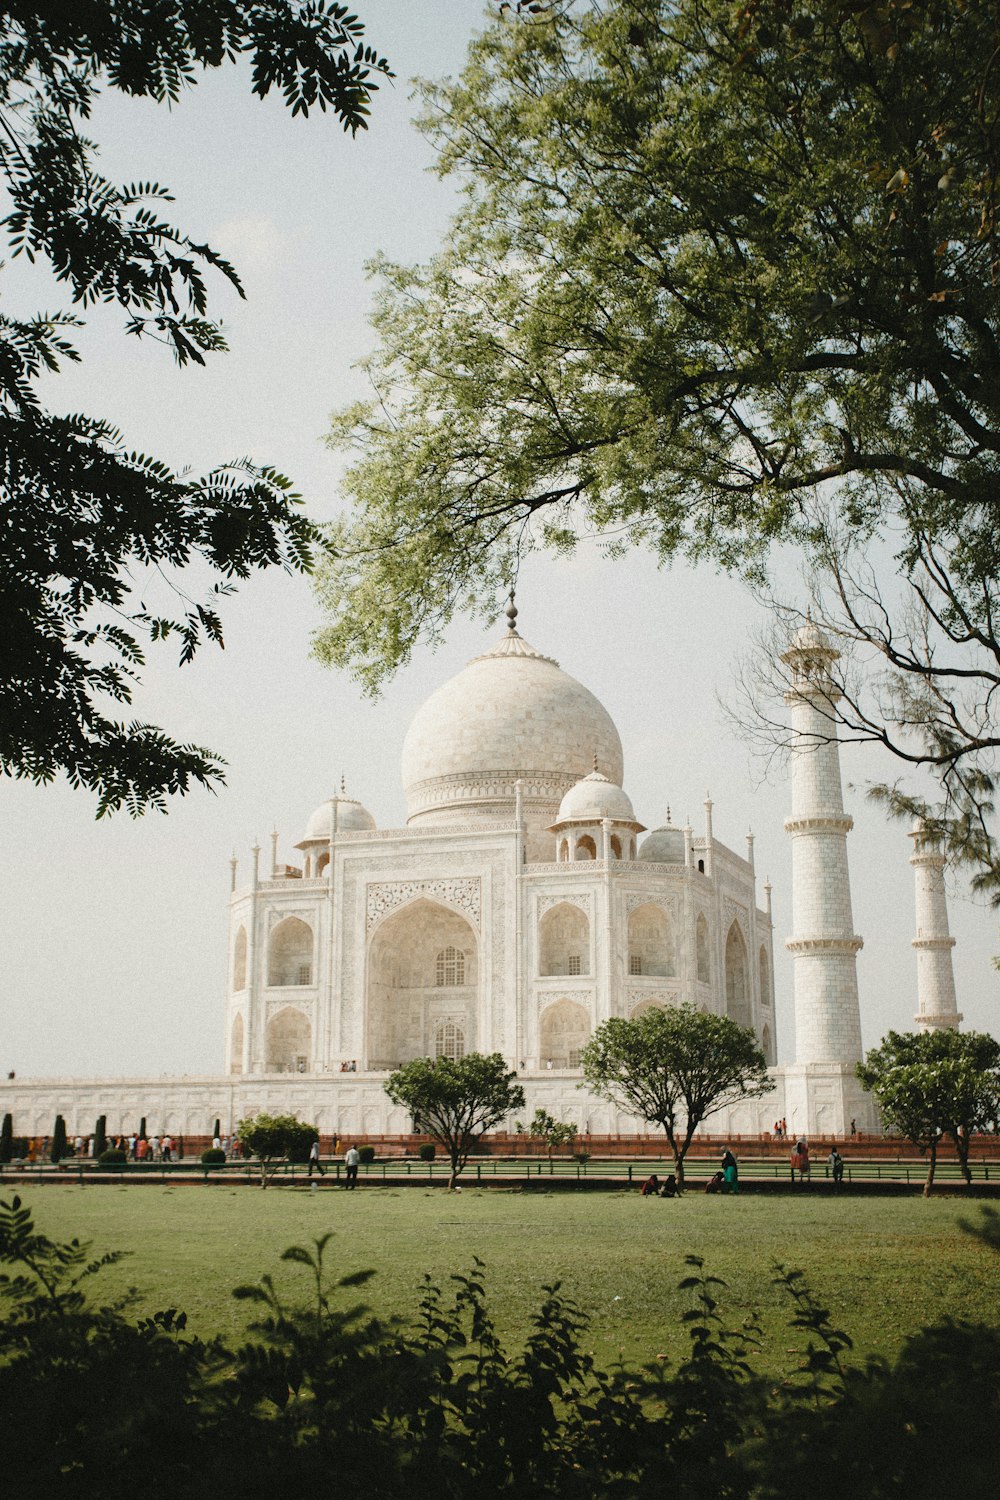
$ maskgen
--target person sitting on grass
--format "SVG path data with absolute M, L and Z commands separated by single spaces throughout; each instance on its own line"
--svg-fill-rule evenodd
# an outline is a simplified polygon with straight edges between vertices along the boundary
M 641 1190 L 641 1196 L 656 1196 L 660 1190 L 660 1184 L 657 1176 L 654 1172 L 643 1184 Z
M 722 1189 L 724 1178 L 724 1173 L 720 1170 L 715 1173 L 706 1183 L 705 1190 L 708 1193 L 719 1193 Z
M 659 1190 L 659 1196 L 662 1198 L 673 1198 L 678 1196 L 678 1188 L 675 1174 L 671 1173 L 664 1181 Z

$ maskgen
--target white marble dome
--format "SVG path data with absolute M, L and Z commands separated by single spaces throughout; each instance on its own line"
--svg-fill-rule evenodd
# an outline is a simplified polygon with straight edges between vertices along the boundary
M 589 690 L 524 640 L 514 628 L 511 610 L 512 627 L 493 649 L 469 662 L 463 670 L 435 691 L 416 714 L 405 738 L 402 755 L 402 778 L 408 806 L 408 821 L 454 821 L 466 817 L 509 817 L 513 810 L 516 781 L 522 780 L 525 805 L 548 803 L 550 819 L 560 798 L 581 777 L 596 755 L 612 779 L 620 784 L 623 774 L 622 748 L 617 729 L 606 710 Z
M 333 812 L 335 804 L 337 809 L 336 828 L 337 833 L 375 830 L 376 824 L 374 817 L 358 800 L 341 793 L 323 802 L 310 816 L 304 838 L 296 848 L 315 841 L 328 842 L 333 828 Z
M 635 815 L 630 799 L 623 789 L 598 770 L 594 770 L 570 789 L 562 799 L 554 827 L 559 828 L 566 823 L 598 823 L 605 819 L 628 825 L 637 832 L 643 826 L 636 822 Z
M 685 836 L 683 830 L 669 824 L 652 830 L 639 847 L 637 858 L 641 860 L 661 863 L 680 864 L 685 863 Z

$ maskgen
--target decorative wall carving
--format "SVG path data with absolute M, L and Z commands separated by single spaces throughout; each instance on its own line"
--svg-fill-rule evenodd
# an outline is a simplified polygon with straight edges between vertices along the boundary
M 639 907 L 647 905 L 657 906 L 671 916 L 674 914 L 670 903 L 650 893 L 639 893 L 633 892 L 626 895 L 625 909 L 628 914 Z
M 576 893 L 546 894 L 538 897 L 537 914 L 539 918 L 548 910 L 557 905 L 565 903 L 579 907 L 590 918 L 592 911 L 592 901 L 591 894 L 586 892 Z
M 440 838 L 442 830 L 440 824 L 429 827 L 407 827 L 400 829 L 354 830 L 337 833 L 335 841 L 336 846 L 362 844 L 372 841 L 432 841 Z M 461 826 L 464 833 L 516 833 L 519 827 L 513 820 L 468 823 L 463 820 Z
M 668 1006 L 676 1003 L 678 996 L 678 990 L 651 989 L 647 990 L 629 987 L 626 991 L 626 1008 L 630 1014 L 640 1004 L 651 1003 Z
M 569 989 L 561 988 L 557 990 L 548 990 L 539 992 L 536 996 L 539 1014 L 553 1004 L 562 1001 L 569 1001 L 580 1005 L 589 1011 L 592 1007 L 593 997 L 593 991 L 588 989 Z
M 266 1000 L 265 1014 L 268 1021 L 281 1011 L 288 1009 L 298 1012 L 311 1022 L 314 1018 L 315 1002 L 311 999 L 306 999 L 291 1001 L 287 999 L 276 998 Z
M 372 884 L 367 885 L 367 929 L 369 933 L 389 913 L 414 900 L 422 898 L 440 902 L 456 909 L 471 922 L 478 932 L 481 925 L 481 881 L 477 878 L 444 878 L 414 881 L 401 881 Z
M 294 917 L 306 923 L 313 930 L 317 919 L 317 906 L 298 903 L 277 908 L 272 907 L 267 909 L 267 927 L 269 931 L 282 922 Z
M 744 937 L 748 939 L 748 915 L 746 909 L 730 898 L 726 898 L 723 903 L 724 925 L 727 932 L 735 919 Z

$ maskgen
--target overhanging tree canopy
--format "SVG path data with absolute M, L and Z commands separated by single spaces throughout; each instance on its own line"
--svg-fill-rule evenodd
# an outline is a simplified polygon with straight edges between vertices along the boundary
M 981 649 L 977 707 L 988 710 L 1000 665 L 995 621 L 1000 437 L 1000 260 L 996 203 L 1000 170 L 1000 20 L 996 7 L 946 0 L 609 0 L 599 5 L 555 5 L 526 25 L 497 22 L 474 46 L 459 82 L 425 89 L 427 130 L 467 197 L 445 247 L 425 266 L 380 265 L 371 400 L 339 414 L 330 441 L 360 455 L 347 481 L 357 512 L 336 529 L 319 590 L 332 619 L 317 637 L 317 652 L 376 687 L 422 636 L 436 637 L 457 608 L 489 612 L 527 547 L 569 548 L 583 531 L 607 536 L 609 547 L 650 546 L 660 558 L 705 556 L 756 575 L 774 539 L 798 540 L 822 562 L 832 536 L 869 540 L 888 522 L 900 573 L 919 587 L 943 560 L 950 583 L 939 603 L 959 657 Z M 976 771 L 999 737 L 973 710 L 942 730 L 930 703 L 925 762 L 942 771 L 955 762 L 945 741 L 970 732 Z M 915 694 L 884 709 L 912 717 Z M 923 729 L 911 722 L 900 738 L 910 748 Z
M 158 460 L 132 452 L 112 422 L 98 416 L 55 417 L 42 408 L 34 385 L 40 373 L 77 357 L 66 333 L 79 322 L 75 315 L 4 316 L 0 318 L 0 573 L 5 609 L 0 656 L 0 771 L 46 783 L 59 773 L 97 793 L 99 814 L 125 805 L 134 815 L 195 783 L 221 780 L 222 761 L 199 746 L 178 744 L 152 725 L 123 720 L 143 663 L 143 641 L 178 636 L 184 663 L 204 640 L 221 641 L 220 600 L 253 571 L 276 564 L 300 571 L 309 565 L 314 536 L 289 482 L 274 469 L 239 460 L 200 478 L 174 473 Z M 226 349 L 220 327 L 209 315 L 207 280 L 214 274 L 243 294 L 236 269 L 163 216 L 168 190 L 150 180 L 118 187 L 100 175 L 97 146 L 81 132 L 103 86 L 173 106 L 204 70 L 250 59 L 253 91 L 262 98 L 277 89 L 294 115 L 327 110 L 351 133 L 364 127 L 372 95 L 389 65 L 363 42 L 363 26 L 347 7 L 318 0 L 161 0 L 79 0 L 75 3 L 5 4 L 0 10 L 0 167 L 11 203 L 3 224 L 13 255 L 46 260 L 78 309 L 103 301 L 122 308 L 127 333 L 165 342 L 181 365 Z M 195 562 L 214 580 L 201 602 L 187 598 L 174 575 Z M 147 606 L 135 584 L 155 588 L 158 573 L 172 581 L 176 599 L 165 608 Z

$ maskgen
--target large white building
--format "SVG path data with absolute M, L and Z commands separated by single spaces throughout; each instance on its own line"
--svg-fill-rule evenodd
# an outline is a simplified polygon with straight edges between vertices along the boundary
M 265 869 L 255 848 L 245 882 L 232 861 L 224 1075 L 173 1080 L 18 1080 L 0 1085 L 0 1108 L 12 1110 L 18 1134 L 48 1131 L 58 1110 L 72 1133 L 106 1113 L 109 1132 L 135 1127 L 144 1115 L 151 1130 L 204 1135 L 215 1116 L 228 1124 L 257 1109 L 292 1110 L 330 1134 L 406 1134 L 411 1121 L 383 1092 L 385 1073 L 414 1056 L 500 1051 L 522 1078 L 529 1114 L 539 1105 L 595 1134 L 644 1129 L 580 1087 L 580 1051 L 601 1021 L 687 1000 L 753 1028 L 774 1074 L 776 1092 L 715 1117 L 712 1129 L 745 1134 L 765 1130 L 782 1114 L 793 1131 L 814 1135 L 874 1124 L 868 1100 L 853 1077 L 862 1049 L 855 959 L 862 940 L 853 932 L 838 748 L 825 713 L 833 651 L 811 623 L 798 633 L 786 658 L 791 670 L 793 894 L 796 1062 L 775 1068 L 774 949 L 769 886 L 758 903 L 751 836 L 742 855 L 714 839 L 710 800 L 700 830 L 665 823 L 647 832 L 625 791 L 622 746 L 615 724 L 591 692 L 519 635 L 512 602 L 505 635 L 433 694 L 414 717 L 402 750 L 402 777 L 409 811 L 405 827 L 384 829 L 344 788 L 316 809 L 296 846 L 296 863 L 279 863 L 276 836 Z

